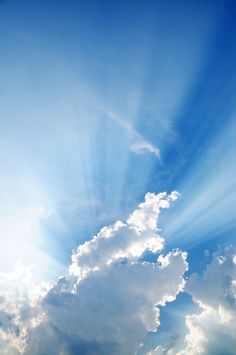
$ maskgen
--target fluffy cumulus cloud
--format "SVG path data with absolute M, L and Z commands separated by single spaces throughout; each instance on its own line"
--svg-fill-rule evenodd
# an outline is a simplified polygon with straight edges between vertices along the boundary
M 28 329 L 39 323 L 40 313 L 40 307 L 41 301 L 51 287 L 45 283 L 38 284 L 34 282 L 34 272 L 32 267 L 24 267 L 20 265 L 16 265 L 15 269 L 11 272 L 7 273 L 0 273 L 0 353 L 4 355 L 12 355 L 24 353 Z
M 160 254 L 164 246 L 164 240 L 158 234 L 157 222 L 161 208 L 167 208 L 178 197 L 178 193 L 174 192 L 169 195 L 162 193 L 157 195 L 149 193 L 145 196 L 145 200 L 129 217 L 125 223 L 118 221 L 114 225 L 101 229 L 99 233 L 90 240 L 79 246 L 72 256 L 72 262 L 69 269 L 71 277 L 61 278 L 53 285 L 34 286 L 26 287 L 10 298 L 5 296 L 4 289 L 12 289 L 5 276 L 5 285 L 2 289 L 0 316 L 0 345 L 3 349 L 1 353 L 8 355 L 14 354 L 43 355 L 103 354 L 126 355 L 135 354 L 140 347 L 147 331 L 155 331 L 159 324 L 159 308 L 174 300 L 179 292 L 183 291 L 185 283 L 184 274 L 188 267 L 186 260 L 186 253 L 179 250 L 174 250 L 165 255 Z M 156 254 L 156 262 L 143 261 L 142 257 L 147 251 Z M 19 278 L 25 280 L 30 277 L 25 270 L 25 275 Z
M 187 291 L 192 295 L 194 302 L 198 304 L 202 311 L 200 314 L 194 314 L 187 317 L 186 324 L 190 333 L 186 336 L 187 348 L 179 354 L 206 354 L 210 355 L 221 354 L 235 354 L 236 344 L 236 262 L 236 250 L 231 247 L 227 247 L 223 255 L 216 253 L 211 264 L 207 268 L 202 278 L 196 274 L 192 275 L 187 286 Z
M 193 300 L 199 307 L 199 312 L 187 316 L 186 320 L 187 334 L 185 338 L 186 345 L 182 350 L 177 351 L 176 347 L 165 349 L 159 346 L 149 355 L 166 354 L 189 355 L 231 355 L 235 354 L 236 344 L 236 254 L 236 250 L 232 247 L 227 247 L 222 254 L 218 252 L 213 255 L 213 259 L 211 263 L 207 268 L 202 277 L 196 274 L 191 276 L 186 286 L 186 291 L 192 296 Z
M 142 256 L 145 251 L 151 251 L 155 253 L 159 252 L 163 247 L 164 240 L 157 233 L 157 221 L 161 208 L 168 208 L 171 202 L 177 199 L 178 193 L 173 191 L 168 197 L 165 192 L 157 195 L 148 192 L 145 197 L 145 202 L 140 204 L 136 210 L 130 215 L 126 223 L 118 221 L 112 226 L 102 228 L 99 234 L 89 241 L 80 246 L 72 256 L 72 264 L 70 268 L 71 273 L 81 278 L 85 277 L 87 273 L 103 269 L 121 259 L 125 259 L 130 261 L 136 261 Z

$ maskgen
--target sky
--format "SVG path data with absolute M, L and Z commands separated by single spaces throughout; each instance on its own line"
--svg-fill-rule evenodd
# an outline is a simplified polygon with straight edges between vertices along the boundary
M 236 341 L 236 186 L 236 118 L 236 3 L 229 0 L 154 0 L 86 0 L 0 0 L 0 270 L 0 353 L 4 355 L 198 355 L 235 355 Z

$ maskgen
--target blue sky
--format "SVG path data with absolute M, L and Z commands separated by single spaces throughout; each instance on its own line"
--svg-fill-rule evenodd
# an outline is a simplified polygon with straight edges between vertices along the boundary
M 1 166 L 0 183 L 0 230 L 1 234 L 0 271 L 10 275 L 15 266 L 34 267 L 36 282 L 55 282 L 60 275 L 70 276 L 71 255 L 75 255 L 78 269 L 84 257 L 82 251 L 77 254 L 75 249 L 95 236 L 102 227 L 113 224 L 118 220 L 125 221 L 143 200 L 146 193 L 178 191 L 181 195 L 171 208 L 163 210 L 158 218 L 158 233 L 165 238 L 165 247 L 154 252 L 144 248 L 138 262 L 155 260 L 157 251 L 165 255 L 178 248 L 188 252 L 189 271 L 185 270 L 185 276 L 194 281 L 187 282 L 186 291 L 165 307 L 161 307 L 160 325 L 156 332 L 147 330 L 138 353 L 149 354 L 177 354 L 183 347 L 188 354 L 195 354 L 182 335 L 176 336 L 176 328 L 192 334 L 194 326 L 185 326 L 186 316 L 195 312 L 204 297 L 195 292 L 195 273 L 209 279 L 214 276 L 215 261 L 233 259 L 234 252 L 227 249 L 231 245 L 235 246 L 236 178 L 235 156 L 236 152 L 235 130 L 236 62 L 236 7 L 233 1 L 79 1 L 1 0 L 0 5 L 0 157 Z M 58 346 L 57 354 L 73 354 L 79 351 L 86 355 L 98 348 L 95 353 L 125 354 L 121 344 L 113 351 L 114 339 L 108 338 L 98 345 L 96 335 L 89 340 L 81 330 L 80 338 L 65 335 L 63 349 Z M 209 334 L 209 342 L 199 339 L 199 354 L 211 353 L 216 345 Z M 226 306 L 222 299 L 218 299 L 216 308 L 229 312 L 234 320 L 235 311 Z M 80 269 L 72 272 L 74 278 L 83 279 L 84 275 Z M 131 252 L 123 251 L 121 264 L 129 259 Z M 32 354 L 47 354 L 28 345 Z M 200 317 L 205 317 L 210 311 L 204 308 Z M 218 322 L 209 321 L 209 330 Z M 230 274 L 234 285 L 234 274 L 224 266 Z M 6 354 L 15 354 L 11 347 Z M 194 322 L 200 322 L 195 313 Z M 230 344 L 227 350 L 231 355 Z M 207 265 L 211 265 L 207 274 Z

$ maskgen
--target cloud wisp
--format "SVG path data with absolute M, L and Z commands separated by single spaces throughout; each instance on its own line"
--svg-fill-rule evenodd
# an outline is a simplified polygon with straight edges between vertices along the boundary
M 143 140 L 142 141 L 141 139 L 136 142 L 132 143 L 132 144 L 130 148 L 133 152 L 140 154 L 147 152 L 153 153 L 155 155 L 160 159 L 160 149 L 150 143 L 150 142 Z
M 1 276 L 1 301 L 0 314 L 1 328 L 0 335 L 3 355 L 17 354 L 37 355 L 50 354 L 74 355 L 80 353 L 87 354 L 135 354 L 140 347 L 145 336 L 148 331 L 155 331 L 159 324 L 159 308 L 165 306 L 167 302 L 174 301 L 179 292 L 183 291 L 185 283 L 184 274 L 188 267 L 186 260 L 187 254 L 179 250 L 174 250 L 165 255 L 160 254 L 164 246 L 164 240 L 158 233 L 157 223 L 160 210 L 169 206 L 178 196 L 178 192 L 173 192 L 169 195 L 161 193 L 157 195 L 151 193 L 146 194 L 145 199 L 129 217 L 125 223 L 118 221 L 112 226 L 102 228 L 99 233 L 90 240 L 79 246 L 72 255 L 72 263 L 69 269 L 70 277 L 59 279 L 54 285 L 34 285 L 19 292 L 13 297 L 7 297 L 9 286 L 8 275 Z M 155 262 L 143 261 L 142 257 L 147 251 L 157 255 Z
M 125 120 L 118 115 L 111 111 L 107 109 L 103 109 L 103 110 L 108 118 L 115 123 L 129 134 L 132 138 L 132 143 L 130 146 L 130 150 L 138 154 L 150 153 L 155 155 L 158 159 L 161 159 L 161 156 L 160 149 L 147 140 L 140 134 L 136 131 L 132 125 L 126 120 Z

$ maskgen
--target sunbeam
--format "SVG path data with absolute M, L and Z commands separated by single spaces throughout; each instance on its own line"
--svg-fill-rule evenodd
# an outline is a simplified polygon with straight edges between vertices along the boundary
M 236 164 L 235 118 L 236 86 L 236 6 L 232 0 L 131 1 L 81 0 L 56 1 L 0 0 L 0 167 L 0 353 L 4 355 L 215 355 L 218 350 L 230 354 L 236 348 L 235 329 L 235 300 Z

